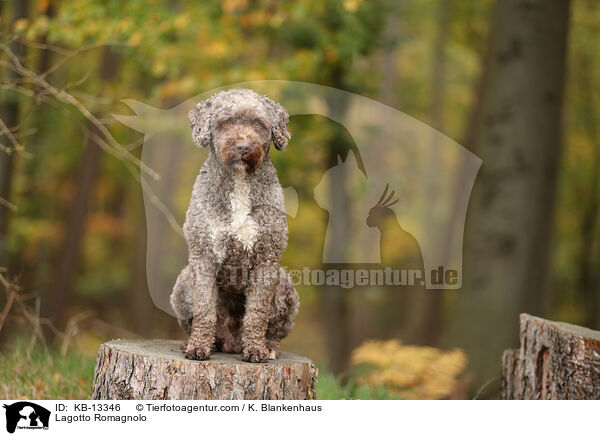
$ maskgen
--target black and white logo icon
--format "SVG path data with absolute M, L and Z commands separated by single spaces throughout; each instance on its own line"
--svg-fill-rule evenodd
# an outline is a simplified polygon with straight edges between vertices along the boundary
M 10 434 L 14 433 L 16 429 L 48 429 L 51 412 L 43 407 L 31 402 L 21 401 L 8 405 L 4 405 L 6 417 L 6 429 Z

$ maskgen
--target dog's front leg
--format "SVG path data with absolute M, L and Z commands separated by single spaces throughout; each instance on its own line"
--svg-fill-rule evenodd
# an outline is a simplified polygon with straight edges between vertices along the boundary
M 253 271 L 254 277 L 252 277 L 246 290 L 246 307 L 243 322 L 242 338 L 243 358 L 246 361 L 258 363 L 268 361 L 270 353 L 266 343 L 266 333 L 268 325 L 268 319 L 277 280 L 273 273 L 278 272 L 278 268 L 266 266 L 262 268 L 258 268 Z
M 215 343 L 215 334 L 217 314 L 216 309 L 218 292 L 216 282 L 216 267 L 212 262 L 204 261 L 195 261 L 192 267 L 192 319 L 191 332 L 184 351 L 185 356 L 190 359 L 201 360 L 209 359 Z

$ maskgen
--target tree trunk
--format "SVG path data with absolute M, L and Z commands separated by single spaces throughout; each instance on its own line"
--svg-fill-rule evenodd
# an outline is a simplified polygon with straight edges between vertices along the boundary
M 502 356 L 501 399 L 600 399 L 600 332 L 565 323 L 549 321 L 526 314 L 520 314 L 520 334 L 521 346 L 519 350 L 506 350 Z
M 392 107 L 397 108 L 399 103 L 398 93 L 396 91 L 396 87 L 400 80 L 399 69 L 397 65 L 398 53 L 401 39 L 403 32 L 404 7 L 405 5 L 403 0 L 399 0 L 395 2 L 395 7 L 388 16 L 385 22 L 381 45 L 382 46 L 381 65 L 380 67 L 382 75 L 378 99 L 381 102 Z
M 496 377 L 495 365 L 502 351 L 514 344 L 517 315 L 523 311 L 539 311 L 546 291 L 548 256 L 561 132 L 560 126 L 570 0 L 545 1 L 541 0 L 506 0 L 495 3 L 490 52 L 490 66 L 480 127 L 476 139 L 483 165 L 473 192 L 465 230 L 465 256 L 463 290 L 459 293 L 448 331 L 448 343 L 467 350 L 475 390 Z
M 589 168 L 578 167 L 578 171 L 586 175 L 585 196 L 578 190 L 570 194 L 581 198 L 582 210 L 579 227 L 580 247 L 576 260 L 578 264 L 578 276 L 576 284 L 576 288 L 580 290 L 582 300 L 588 303 L 585 308 L 585 323 L 592 328 L 600 329 L 600 294 L 598 293 L 599 275 L 597 265 L 599 259 L 594 248 L 597 244 L 598 224 L 598 218 L 600 210 L 600 137 L 597 125 L 598 114 L 594 102 L 597 78 L 596 80 L 597 63 L 594 56 L 581 49 L 581 53 L 576 53 L 577 62 L 574 73 L 574 87 L 577 91 L 579 114 L 582 132 L 590 142 L 592 150 L 589 160 Z M 596 12 L 596 8 L 590 2 L 586 12 L 591 15 Z
M 14 169 L 15 151 L 8 140 L 4 141 L 7 145 L 7 152 L 0 150 L 0 198 L 10 203 Z M 19 125 L 19 114 L 20 106 L 17 98 L 14 94 L 9 97 L 3 96 L 3 101 L 0 107 L 0 116 L 7 128 L 11 130 L 15 128 Z M 8 260 L 5 244 L 11 209 L 0 203 L 0 266 L 7 266 Z M 25 18 L 27 15 L 28 0 L 14 0 L 11 2 L 12 16 L 7 25 L 11 28 L 18 19 Z M 24 50 L 19 41 L 16 39 L 9 43 L 9 47 L 15 55 L 21 58 Z M 6 68 L 6 80 L 8 84 L 13 84 L 18 78 L 18 74 L 9 68 Z M 8 5 L 3 5 L 5 11 Z
M 48 308 L 46 313 L 60 328 L 65 322 L 65 304 L 71 297 L 74 278 L 79 266 L 81 247 L 85 233 L 85 227 L 90 201 L 93 197 L 93 193 L 101 157 L 101 150 L 91 135 L 102 136 L 95 126 L 90 124 L 89 129 L 90 133 L 83 154 L 79 174 L 77 180 L 77 189 L 68 214 L 67 222 L 55 286 L 51 300 L 46 303 Z M 100 77 L 102 84 L 107 84 L 114 80 L 120 64 L 120 58 L 112 49 L 106 48 L 102 54 L 100 69 Z
M 445 93 L 445 84 L 446 76 L 445 72 L 446 60 L 445 52 L 449 33 L 453 4 L 452 0 L 439 0 L 438 5 L 438 29 L 433 52 L 432 85 L 431 106 L 430 110 L 431 116 L 431 127 L 437 131 L 444 133 L 445 128 L 444 119 Z M 421 324 L 420 328 L 421 332 L 419 342 L 434 346 L 438 345 L 441 329 L 443 295 L 441 290 L 432 290 L 428 292 L 421 292 L 419 297 L 424 300 L 426 308 L 420 320 Z M 427 196 L 433 205 L 438 200 L 437 185 L 437 174 L 431 171 L 427 178 Z M 440 158 L 438 148 L 440 138 L 437 134 L 433 136 L 431 148 L 432 152 L 429 158 L 431 163 L 430 168 L 439 168 L 437 163 Z M 433 223 L 429 221 L 426 228 L 434 228 Z M 431 220 L 429 214 L 426 219 Z
M 338 286 L 324 286 L 321 305 L 324 313 L 329 367 L 336 375 L 346 371 L 350 355 L 352 338 L 350 333 L 348 292 Z M 347 168 L 342 164 L 337 171 L 333 171 L 329 186 L 329 215 L 338 217 L 335 225 L 328 228 L 332 233 L 328 256 L 337 262 L 346 261 L 348 256 L 347 242 L 350 238 L 351 230 L 351 224 L 349 218 L 349 200 L 347 190 Z M 340 158 L 345 161 L 351 152 L 351 145 L 347 140 L 345 129 L 339 125 L 334 125 L 333 135 L 327 144 L 328 152 L 326 167 L 330 168 L 336 166 Z M 327 101 L 329 112 L 343 118 L 344 113 L 347 109 L 347 101 L 345 97 L 339 96 Z M 341 88 L 343 83 L 341 65 L 334 68 L 332 75 L 332 85 Z
M 290 353 L 282 352 L 279 359 L 261 364 L 248 363 L 241 360 L 239 355 L 220 353 L 214 354 L 209 361 L 196 361 L 187 359 L 182 355 L 182 341 L 164 340 L 114 340 L 101 345 L 97 359 L 92 392 L 92 399 L 110 399 L 161 400 L 183 399 L 187 400 L 208 399 L 222 400 L 229 399 L 268 400 L 298 400 L 315 399 L 315 392 L 318 370 L 309 359 Z
M 60 325 L 64 323 L 65 312 L 64 307 L 66 303 L 71 297 L 73 280 L 79 264 L 82 239 L 85 232 L 85 224 L 89 205 L 96 179 L 101 154 L 101 150 L 92 138 L 90 133 L 83 154 L 79 175 L 77 179 L 77 188 L 75 196 L 72 201 L 65 228 L 65 237 L 63 243 L 54 290 L 50 300 L 46 302 L 47 314 L 52 320 Z M 98 134 L 97 130 L 92 127 L 92 133 Z

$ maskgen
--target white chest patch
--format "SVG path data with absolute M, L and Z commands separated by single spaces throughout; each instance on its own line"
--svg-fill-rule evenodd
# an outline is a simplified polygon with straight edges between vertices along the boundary
M 253 246 L 258 232 L 258 227 L 256 223 L 250 215 L 251 210 L 250 187 L 243 175 L 236 175 L 234 179 L 234 186 L 231 195 L 231 208 L 232 212 L 231 223 L 229 227 L 229 233 L 243 245 L 246 250 L 250 250 Z
M 230 197 L 232 215 L 230 223 L 208 219 L 211 230 L 212 248 L 220 262 L 224 259 L 229 238 L 232 237 L 240 242 L 245 250 L 250 250 L 254 245 L 258 230 L 258 226 L 250 214 L 251 210 L 250 187 L 242 174 L 234 177 L 234 185 Z

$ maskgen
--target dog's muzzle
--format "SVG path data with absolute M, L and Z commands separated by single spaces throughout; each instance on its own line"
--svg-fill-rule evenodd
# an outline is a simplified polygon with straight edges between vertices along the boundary
M 257 166 L 261 163 L 263 156 L 263 151 L 261 146 L 252 144 L 246 141 L 241 141 L 232 146 L 234 152 L 230 154 L 227 163 L 234 171 L 239 172 L 245 171 L 245 172 L 249 173 L 255 170 Z

